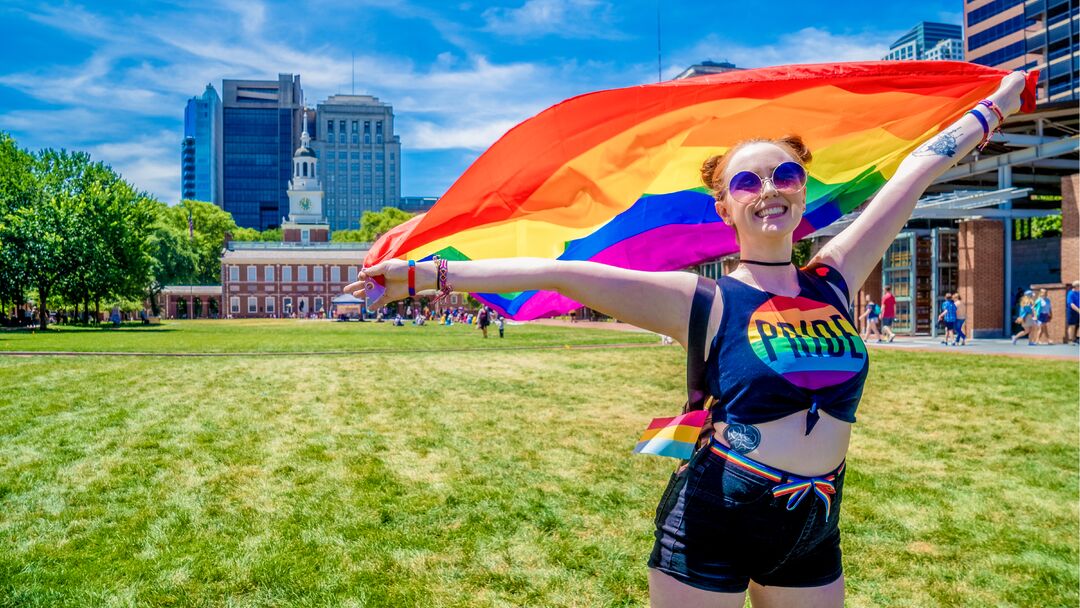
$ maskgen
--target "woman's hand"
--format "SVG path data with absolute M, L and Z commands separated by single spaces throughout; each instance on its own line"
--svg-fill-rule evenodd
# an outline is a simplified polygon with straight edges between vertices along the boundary
M 997 90 L 988 97 L 1002 112 L 1006 117 L 1015 113 L 1021 108 L 1022 102 L 1021 96 L 1026 86 L 1026 72 L 1015 71 L 1003 78 Z
M 365 284 L 377 277 L 381 277 L 385 287 L 385 291 L 377 300 L 368 304 L 369 308 L 378 308 L 386 304 L 408 297 L 408 262 L 396 259 L 391 259 L 361 270 L 356 281 L 346 286 L 344 291 L 364 300 L 366 296 Z

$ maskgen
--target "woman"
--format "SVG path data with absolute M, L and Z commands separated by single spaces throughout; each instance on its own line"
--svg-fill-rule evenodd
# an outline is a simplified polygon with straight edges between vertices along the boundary
M 1012 343 L 1014 346 L 1020 337 L 1028 336 L 1028 345 L 1035 345 L 1035 314 L 1034 307 L 1035 301 L 1033 292 L 1029 290 L 1023 293 L 1019 303 L 1020 308 L 1018 316 L 1015 323 L 1021 327 L 1021 331 L 1012 336 Z
M 1038 336 L 1035 341 L 1040 345 L 1050 345 L 1049 324 L 1052 318 L 1051 302 L 1046 289 L 1040 289 L 1039 296 L 1034 305 L 1035 318 Z
M 731 274 L 719 280 L 708 323 L 712 349 L 707 354 L 708 383 L 714 398 L 714 435 L 708 448 L 699 450 L 681 475 L 686 481 L 678 492 L 666 492 L 657 510 L 656 542 L 649 563 L 650 600 L 653 606 L 743 607 L 748 587 L 753 606 L 839 607 L 844 597 L 838 525 L 846 452 L 866 370 L 866 352 L 847 310 L 852 288 L 862 285 L 911 214 L 920 195 L 941 174 L 972 150 L 999 121 L 997 112 L 1007 115 L 1019 110 L 1024 75 L 1009 74 L 988 100 L 994 107 L 980 105 L 908 156 L 862 214 L 820 251 L 806 270 L 791 265 L 792 237 L 805 209 L 805 166 L 812 158 L 798 137 L 745 141 L 706 161 L 701 174 L 715 196 L 717 214 L 737 231 L 742 262 Z M 590 262 L 516 258 L 510 259 L 416 264 L 415 289 L 436 287 L 436 272 L 457 291 L 499 293 L 541 289 L 557 291 L 589 307 L 688 344 L 688 320 L 698 277 L 684 272 L 638 272 Z M 382 276 L 386 288 L 378 303 L 402 299 L 408 292 L 408 263 L 390 259 L 363 271 L 358 281 L 346 287 L 361 298 L 367 277 Z M 804 367 L 807 362 L 825 362 L 816 371 Z
M 865 322 L 861 336 L 864 341 L 874 337 L 878 343 L 882 341 L 882 337 L 878 327 L 879 316 L 878 313 L 878 306 L 868 297 L 863 313 L 858 319 Z

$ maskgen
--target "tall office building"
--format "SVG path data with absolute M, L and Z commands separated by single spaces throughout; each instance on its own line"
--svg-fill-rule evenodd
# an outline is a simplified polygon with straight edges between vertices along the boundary
M 319 159 L 320 176 L 325 192 L 325 210 L 332 230 L 359 228 L 359 219 L 364 211 L 377 211 L 387 206 L 397 206 L 400 196 L 401 162 L 399 137 L 394 134 L 394 118 L 392 106 L 368 95 L 333 95 L 317 106 L 318 125 L 313 147 Z
M 938 47 L 939 43 L 945 40 L 952 40 L 959 41 L 963 39 L 961 26 L 948 24 L 931 22 L 921 22 L 890 45 L 890 50 L 883 60 L 917 60 L 950 58 L 959 59 L 955 57 L 943 57 L 942 55 L 950 53 L 956 47 L 948 44 Z M 932 57 L 928 57 L 927 53 L 931 53 Z
M 283 217 L 289 214 L 288 184 L 292 173 L 292 153 L 299 147 L 302 127 L 302 92 L 299 75 L 279 74 L 278 80 L 223 80 L 223 123 L 222 144 L 223 208 L 231 214 L 239 226 L 263 230 L 281 225 Z
M 966 42 L 966 57 L 968 61 L 1005 69 L 1039 69 L 1040 74 L 1037 98 L 1039 102 L 1051 102 L 1075 100 L 1080 96 L 1080 10 L 1076 0 L 970 0 L 965 4 Z
M 221 179 L 222 115 L 221 100 L 213 86 L 208 83 L 202 96 L 189 99 L 185 108 L 184 121 L 184 137 L 181 147 L 181 195 L 183 199 L 188 199 L 212 202 L 220 207 L 222 203 Z

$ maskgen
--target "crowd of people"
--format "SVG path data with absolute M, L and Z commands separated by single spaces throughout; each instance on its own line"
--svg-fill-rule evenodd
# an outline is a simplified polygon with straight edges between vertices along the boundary
M 387 306 L 377 309 L 375 317 L 375 322 L 389 322 L 396 326 L 404 326 L 407 318 L 413 325 L 423 326 L 430 322 L 445 326 L 451 326 L 456 323 L 474 326 L 481 331 L 484 338 L 488 337 L 489 327 L 494 325 L 497 329 L 500 339 L 505 336 L 506 319 L 492 308 L 484 305 L 474 312 L 463 307 L 449 308 L 438 310 L 433 309 L 428 306 L 416 306 L 409 304 L 404 307 L 404 315 L 401 308 L 393 309 Z
M 1052 304 L 1046 289 L 1040 289 L 1037 294 L 1032 290 L 1019 290 L 1015 307 L 1016 313 L 1015 323 L 1021 329 L 1012 336 L 1012 343 L 1015 344 L 1022 338 L 1026 337 L 1028 346 L 1047 345 L 1054 343 L 1049 332 L 1049 327 L 1054 314 Z M 1064 339 L 1067 343 L 1078 344 L 1078 325 L 1080 325 L 1080 281 L 1074 281 L 1069 287 L 1065 297 L 1066 331 Z

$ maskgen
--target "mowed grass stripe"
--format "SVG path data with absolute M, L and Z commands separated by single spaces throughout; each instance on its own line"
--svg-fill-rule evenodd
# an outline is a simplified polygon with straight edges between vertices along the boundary
M 505 338 L 499 339 L 497 327 L 489 327 L 489 338 L 485 339 L 475 326 L 457 324 L 446 326 L 429 323 L 423 326 L 415 326 L 408 322 L 401 328 L 388 323 L 345 323 L 325 321 L 273 320 L 252 319 L 248 320 L 223 320 L 169 321 L 159 326 L 125 325 L 118 329 L 72 326 L 52 326 L 47 332 L 0 331 L 0 353 L 35 351 L 70 352 L 101 352 L 229 354 L 258 353 L 404 351 L 463 349 L 489 349 L 569 345 L 576 346 L 616 343 L 659 344 L 658 336 L 650 332 L 634 331 L 613 332 L 609 330 L 572 327 L 554 327 L 535 324 L 506 325 Z
M 0 606 L 644 606 L 648 600 L 644 563 L 651 545 L 653 511 L 673 463 L 629 454 L 649 418 L 673 413 L 685 398 L 683 351 L 672 349 L 534 351 L 323 358 L 125 359 L 0 358 L 0 541 Z M 850 606 L 1073 606 L 1078 602 L 1077 373 L 1074 363 L 876 351 L 852 446 L 841 521 Z

